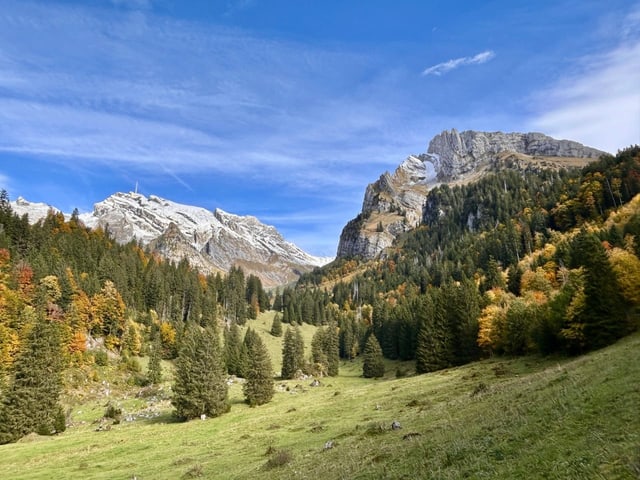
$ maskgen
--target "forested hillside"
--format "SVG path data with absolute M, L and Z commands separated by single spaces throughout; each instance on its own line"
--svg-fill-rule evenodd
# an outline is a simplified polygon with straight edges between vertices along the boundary
M 267 294 L 258 278 L 234 267 L 225 275 L 202 275 L 185 260 L 176 265 L 153 255 L 134 242 L 121 246 L 101 229 L 87 229 L 74 213 L 69 221 L 54 212 L 34 225 L 13 213 L 5 191 L 0 199 L 0 443 L 11 442 L 29 433 L 57 433 L 65 429 L 65 414 L 58 402 L 64 369 L 103 364 L 116 357 L 140 386 L 159 381 L 159 359 L 176 360 L 172 402 L 180 419 L 219 415 L 228 411 L 226 375 L 246 378 L 245 399 L 251 406 L 269 402 L 274 394 L 272 362 L 260 336 L 248 328 L 242 338 L 239 327 L 269 308 L 276 311 L 270 335 L 282 338 L 282 379 L 294 378 L 300 373 L 337 376 L 340 360 L 362 356 L 364 377 L 384 376 L 384 358 L 414 361 L 417 374 L 459 365 L 496 354 L 517 355 L 540 353 L 578 354 L 606 346 L 638 328 L 640 292 L 640 147 L 632 147 L 579 170 L 547 169 L 533 163 L 523 168 L 497 168 L 473 183 L 457 186 L 440 185 L 427 195 L 422 223 L 376 260 L 342 259 L 302 277 L 296 286 L 283 287 Z M 317 326 L 307 354 L 297 325 L 306 323 Z M 149 354 L 149 371 L 142 375 L 134 357 Z M 395 375 L 408 374 L 405 367 Z
M 369 331 L 375 333 L 386 358 L 415 359 L 418 373 L 465 363 L 493 353 L 517 354 L 559 352 L 574 354 L 607 345 L 638 327 L 640 296 L 640 147 L 631 147 L 614 156 L 606 156 L 582 169 L 558 170 L 532 164 L 523 169 L 498 168 L 474 183 L 461 186 L 442 185 L 428 192 L 422 225 L 404 236 L 398 244 L 375 262 L 361 263 L 358 259 L 340 260 L 302 277 L 295 290 L 286 290 L 282 296 L 286 318 L 322 324 L 327 316 L 338 318 L 341 331 L 341 355 L 351 358 L 363 349 Z
M 50 213 L 47 218 L 30 226 L 27 217 L 19 217 L 12 212 L 7 193 L 3 192 L 0 198 L 0 386 L 4 407 L 0 409 L 0 442 L 11 441 L 33 431 L 48 433 L 64 430 L 64 416 L 56 403 L 62 387 L 61 373 L 67 367 L 105 363 L 108 355 L 126 359 L 152 352 L 169 360 L 178 356 L 186 326 L 193 325 L 219 332 L 220 325 L 241 325 L 269 307 L 270 301 L 258 278 L 250 274 L 246 279 L 242 269 L 233 268 L 227 275 L 202 275 L 185 261 L 175 264 L 147 253 L 135 242 L 120 246 L 101 229 L 91 230 L 85 227 L 75 213 L 68 222 L 61 214 Z M 139 374 L 139 382 L 149 381 Z

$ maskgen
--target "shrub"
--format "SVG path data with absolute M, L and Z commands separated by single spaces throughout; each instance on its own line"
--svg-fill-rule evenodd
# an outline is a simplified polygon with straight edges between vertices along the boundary
M 99 366 L 108 366 L 109 361 L 108 360 L 108 356 L 106 352 L 102 350 L 98 350 L 93 353 L 94 357 L 95 364 Z
M 266 463 L 265 466 L 266 469 L 271 469 L 283 466 L 289 463 L 293 460 L 293 456 L 291 452 L 287 450 L 278 450 L 272 455 Z

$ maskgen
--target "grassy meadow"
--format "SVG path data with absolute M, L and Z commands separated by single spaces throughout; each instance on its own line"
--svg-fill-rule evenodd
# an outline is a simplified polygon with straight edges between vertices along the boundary
M 231 412 L 218 418 L 176 424 L 171 416 L 169 364 L 164 364 L 166 381 L 158 390 L 108 383 L 109 372 L 70 392 L 66 399 L 71 406 L 71 426 L 63 434 L 53 437 L 29 436 L 14 444 L 0 446 L 0 479 L 156 479 L 205 478 L 218 479 L 414 479 L 501 478 L 590 479 L 640 478 L 640 335 L 635 334 L 606 349 L 579 358 L 495 358 L 426 375 L 412 375 L 412 363 L 388 362 L 385 379 L 362 379 L 360 362 L 342 362 L 339 377 L 321 379 L 321 387 L 310 387 L 311 380 L 277 381 L 275 399 L 266 405 L 250 409 L 243 401 L 240 383 L 230 385 Z M 280 371 L 281 340 L 270 336 L 271 317 L 265 314 L 249 324 L 266 340 L 276 371 Z M 120 406 L 128 419 L 106 430 L 99 425 L 109 401 Z M 304 326 L 307 351 L 315 327 Z M 409 371 L 411 375 L 396 379 L 397 370 Z M 390 428 L 395 420 L 402 428 Z M 330 440 L 333 448 L 324 448 Z

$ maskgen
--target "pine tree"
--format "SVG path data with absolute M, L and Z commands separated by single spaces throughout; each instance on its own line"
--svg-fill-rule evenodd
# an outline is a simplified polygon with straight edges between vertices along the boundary
M 363 376 L 366 378 L 376 378 L 384 376 L 385 368 L 383 357 L 382 350 L 378 341 L 374 335 L 370 334 L 365 346 L 363 355 L 364 359 L 363 364 Z
M 448 338 L 448 330 L 443 295 L 441 293 L 430 296 L 425 294 L 425 296 L 419 318 L 420 326 L 417 338 L 417 344 L 415 356 L 416 360 L 416 372 L 420 374 L 442 369 L 448 367 L 448 347 L 449 343 Z
M 314 334 L 311 343 L 311 349 L 312 359 L 313 363 L 321 365 L 326 368 L 328 363 L 327 355 L 326 355 L 324 347 L 326 331 L 322 328 L 318 328 Z
M 150 346 L 149 358 L 147 375 L 147 379 L 151 385 L 155 385 L 160 383 L 162 378 L 161 356 L 162 352 L 161 341 L 157 337 Z
M 574 267 L 584 266 L 584 287 L 585 305 L 576 321 L 582 325 L 581 329 L 584 335 L 584 346 L 588 349 L 600 348 L 610 344 L 629 332 L 629 325 L 624 307 L 624 301 L 614 272 L 608 260 L 603 246 L 595 235 L 583 229 L 575 239 L 572 248 L 572 262 Z M 574 348 L 576 352 L 580 349 Z
M 282 318 L 280 314 L 281 313 L 276 313 L 273 320 L 272 326 L 270 332 L 272 336 L 277 337 L 281 337 L 283 333 L 282 322 Z
M 304 343 L 298 327 L 288 327 L 284 336 L 283 349 L 282 353 L 283 355 L 281 375 L 283 379 L 291 379 L 295 377 L 296 372 L 304 367 Z
M 261 338 L 256 333 L 248 347 L 248 366 L 246 376 L 246 381 L 243 386 L 243 392 L 247 403 L 251 406 L 261 405 L 269 402 L 272 398 L 274 394 L 274 386 L 273 371 L 270 358 L 267 350 Z
M 324 349 L 327 359 L 327 366 L 328 368 L 327 372 L 329 376 L 337 376 L 339 372 L 339 365 L 340 361 L 339 350 L 339 334 L 337 325 L 333 322 L 328 325 L 326 333 L 324 337 Z
M 210 328 L 203 330 L 197 325 L 189 324 L 186 329 L 182 340 L 176 364 L 175 380 L 173 388 L 174 394 L 172 403 L 176 409 L 176 416 L 182 420 L 187 420 L 205 415 L 213 417 L 221 415 L 229 410 L 228 393 L 221 351 L 217 334 Z
M 224 359 L 227 371 L 229 375 L 243 376 L 244 365 L 243 363 L 246 355 L 243 355 L 243 351 L 242 347 L 243 341 L 240 329 L 236 323 L 232 322 L 230 327 L 226 328 L 224 334 Z
M 43 434 L 59 433 L 65 429 L 64 414 L 58 402 L 62 384 L 61 373 L 63 368 L 60 336 L 57 325 L 40 318 L 35 324 L 29 335 L 24 349 L 16 361 L 14 379 L 0 407 L 0 443 L 12 442 L 32 432 Z
M 241 364 L 240 375 L 242 378 L 246 378 L 248 374 L 251 355 L 251 351 L 254 344 L 261 340 L 258 334 L 252 329 L 248 328 L 245 335 L 241 348 Z

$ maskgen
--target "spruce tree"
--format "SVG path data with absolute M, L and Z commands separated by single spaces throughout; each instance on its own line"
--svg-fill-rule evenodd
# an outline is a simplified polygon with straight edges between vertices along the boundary
M 311 343 L 311 349 L 312 359 L 313 363 L 322 365 L 326 368 L 328 363 L 328 359 L 324 348 L 326 331 L 322 328 L 318 328 L 314 334 Z
M 416 371 L 418 374 L 430 372 L 446 368 L 449 364 L 449 341 L 448 339 L 449 335 L 444 301 L 444 296 L 441 291 L 430 295 L 425 295 L 423 300 L 418 319 L 420 326 L 418 333 L 415 357 L 416 363 Z
M 383 357 L 382 350 L 378 341 L 374 335 L 370 334 L 365 346 L 363 355 L 364 359 L 363 366 L 363 376 L 366 378 L 376 378 L 384 376 L 385 368 Z
M 283 333 L 282 322 L 282 318 L 280 314 L 281 313 L 276 313 L 274 317 L 270 332 L 272 336 L 277 337 L 281 337 Z
M 188 324 L 183 337 L 176 363 L 175 382 L 173 388 L 174 394 L 172 403 L 176 409 L 176 416 L 182 420 L 197 418 L 204 414 L 213 417 L 226 413 L 230 407 L 228 401 L 228 389 L 225 378 L 223 361 L 217 333 L 210 328 L 202 330 L 198 325 Z
M 161 358 L 162 351 L 160 339 L 156 338 L 150 346 L 149 358 L 147 374 L 147 379 L 151 385 L 155 385 L 161 382 L 162 375 Z
M 339 350 L 339 331 L 335 322 L 331 322 L 328 326 L 324 338 L 324 349 L 327 359 L 327 365 L 328 369 L 327 372 L 329 376 L 337 376 L 339 372 L 339 365 L 340 361 Z
M 281 375 L 283 379 L 293 379 L 297 371 L 303 369 L 304 365 L 304 343 L 298 327 L 288 327 L 284 337 L 283 347 L 282 368 Z
M 12 442 L 32 432 L 43 434 L 59 433 L 65 429 L 64 414 L 58 401 L 62 385 L 61 373 L 63 368 L 60 335 L 56 324 L 40 318 L 36 322 L 29 335 L 24 349 L 16 361 L 14 379 L 0 407 L 0 443 Z
M 258 334 L 252 329 L 248 328 L 245 334 L 243 342 L 241 346 L 241 362 L 240 375 L 242 378 L 246 378 L 248 374 L 250 358 L 250 353 L 253 347 L 254 343 L 261 340 Z
M 243 341 L 239 326 L 234 322 L 232 322 L 230 327 L 225 328 L 224 337 L 224 359 L 227 372 L 231 375 L 242 376 L 244 368 L 244 364 L 243 364 L 245 357 L 242 347 Z
M 274 384 L 272 364 L 267 350 L 261 338 L 256 333 L 248 347 L 248 364 L 246 376 L 246 381 L 243 386 L 243 392 L 247 403 L 251 406 L 261 405 L 269 402 L 272 398 L 274 394 Z
M 600 240 L 592 233 L 582 230 L 572 243 L 572 263 L 574 267 L 584 267 L 584 282 L 585 305 L 577 320 L 582 326 L 584 344 L 587 349 L 601 348 L 614 342 L 629 332 L 629 325 L 624 307 L 624 301 L 614 272 L 607 258 L 606 252 Z M 578 353 L 579 348 L 572 348 L 573 353 Z

